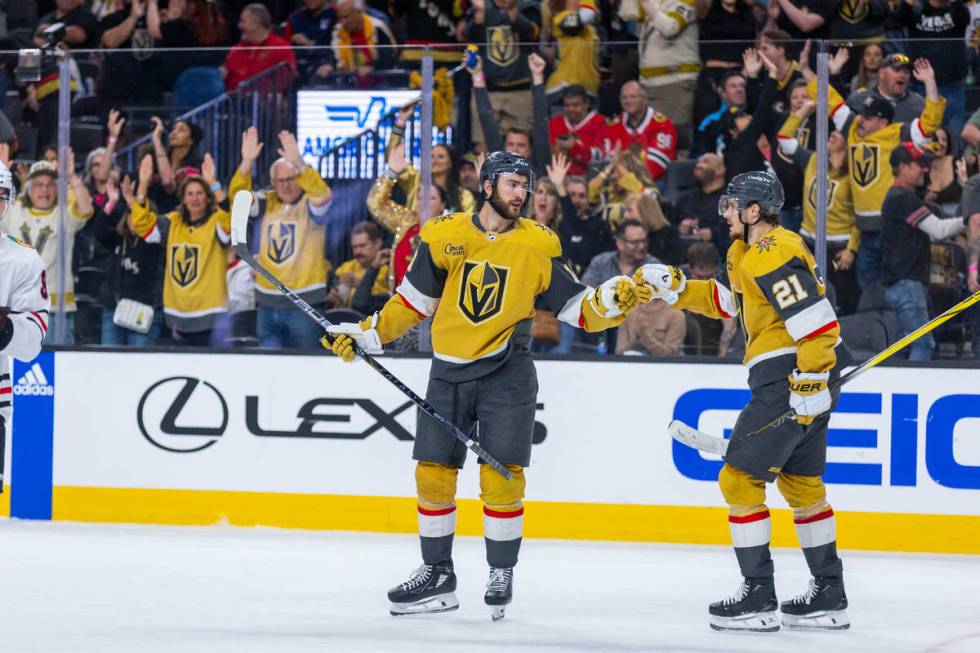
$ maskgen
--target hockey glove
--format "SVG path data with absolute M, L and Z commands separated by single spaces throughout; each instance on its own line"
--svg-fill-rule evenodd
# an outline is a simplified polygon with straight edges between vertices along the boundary
M 790 391 L 789 402 L 790 406 L 795 412 L 799 423 L 805 425 L 811 424 L 817 416 L 830 410 L 832 401 L 828 386 L 829 372 L 819 373 L 803 373 L 797 369 L 788 377 Z
M 628 276 L 620 275 L 603 282 L 591 295 L 591 301 L 596 312 L 606 318 L 610 318 L 626 314 L 635 308 L 640 300 L 636 284 Z
M 645 264 L 634 273 L 634 279 L 639 283 L 639 279 L 652 287 L 654 297 L 662 299 L 672 306 L 676 302 L 680 293 L 684 291 L 686 284 L 686 278 L 680 268 L 659 264 Z
M 354 341 L 366 353 L 372 355 L 378 355 L 383 353 L 383 347 L 376 327 L 378 316 L 377 312 L 359 323 L 341 323 L 327 328 L 328 336 L 324 336 L 321 340 L 322 346 L 330 350 L 345 362 L 352 362 L 356 356 L 354 348 Z M 331 343 L 330 336 L 334 336 Z

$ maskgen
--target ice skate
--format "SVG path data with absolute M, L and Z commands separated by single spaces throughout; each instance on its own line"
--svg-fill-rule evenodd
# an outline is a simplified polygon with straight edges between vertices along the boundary
M 845 611 L 848 604 L 842 580 L 836 579 L 817 578 L 810 580 L 808 591 L 788 601 L 783 602 L 780 607 L 782 614 L 782 625 L 790 629 L 811 630 L 844 630 L 849 628 L 850 623 Z
M 505 607 L 512 601 L 513 593 L 513 568 L 491 568 L 485 595 L 485 603 L 491 607 L 492 620 L 497 621 L 505 617 Z
M 459 604 L 455 595 L 456 579 L 451 562 L 432 565 L 422 565 L 416 569 L 408 580 L 388 592 L 388 597 L 391 602 L 390 613 L 395 616 L 411 614 L 425 614 L 447 612 L 458 608 Z
M 771 632 L 778 631 L 780 627 L 776 616 L 777 600 L 773 583 L 760 583 L 746 578 L 734 595 L 709 606 L 710 624 L 712 629 L 724 631 L 742 631 Z

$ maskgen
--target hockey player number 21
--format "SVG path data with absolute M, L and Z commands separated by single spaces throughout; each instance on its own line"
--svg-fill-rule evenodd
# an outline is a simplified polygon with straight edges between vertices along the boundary
M 796 274 L 794 274 L 785 279 L 780 280 L 773 284 L 772 289 L 775 298 L 780 309 L 785 309 L 805 298 L 808 297 L 808 293 L 803 289 Z

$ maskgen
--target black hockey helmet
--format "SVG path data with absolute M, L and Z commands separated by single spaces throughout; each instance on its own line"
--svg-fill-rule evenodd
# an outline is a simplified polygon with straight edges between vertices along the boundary
M 496 188 L 496 182 L 499 175 L 509 173 L 525 176 L 528 180 L 528 196 L 533 193 L 534 185 L 534 174 L 530 163 L 526 158 L 510 152 L 496 151 L 486 157 L 480 170 L 479 182 L 482 194 L 484 182 L 489 180 L 492 188 Z
M 724 193 L 719 201 L 719 214 L 723 216 L 727 210 L 733 206 L 741 211 L 755 203 L 760 205 L 760 218 L 772 222 L 778 219 L 784 202 L 784 194 L 782 185 L 776 176 L 768 171 L 752 171 L 735 176 L 728 184 Z

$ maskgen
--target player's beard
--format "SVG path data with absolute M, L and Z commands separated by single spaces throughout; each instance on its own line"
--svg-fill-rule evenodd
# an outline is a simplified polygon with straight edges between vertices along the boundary
M 523 205 L 515 210 L 510 203 L 504 203 L 496 189 L 495 189 L 488 201 L 491 206 L 500 217 L 513 221 L 519 218 Z

